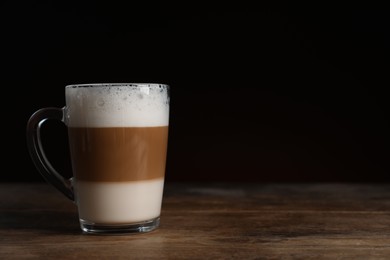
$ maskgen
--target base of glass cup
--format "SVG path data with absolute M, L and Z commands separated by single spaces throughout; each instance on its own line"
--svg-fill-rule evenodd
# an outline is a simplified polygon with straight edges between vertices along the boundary
M 129 224 L 103 224 L 93 223 L 80 219 L 80 226 L 83 232 L 87 234 L 103 234 L 101 235 L 108 234 L 106 235 L 113 234 L 129 234 L 144 233 L 152 231 L 159 227 L 160 221 L 160 217 L 158 217 L 153 219 L 145 221 Z

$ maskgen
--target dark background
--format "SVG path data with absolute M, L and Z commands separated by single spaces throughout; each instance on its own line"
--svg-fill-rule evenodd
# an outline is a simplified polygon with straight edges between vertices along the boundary
M 374 9 L 332 6 L 305 6 L 283 5 L 277 6 L 213 5 L 169 5 L 165 4 L 125 5 L 113 2 L 73 1 L 4 1 L 0 4 L 2 77 L 2 110 L 3 152 L 1 181 L 42 181 L 26 150 L 25 132 L 27 121 L 31 114 L 39 108 L 50 106 L 62 107 L 64 103 L 64 88 L 66 84 L 112 82 L 155 82 L 171 84 L 171 112 L 167 170 L 167 180 L 218 181 L 273 181 L 282 182 L 323 181 L 390 182 L 389 166 L 390 144 L 388 136 L 390 130 L 388 93 L 389 83 L 389 10 L 381 8 Z M 65 126 L 57 122 L 48 122 L 42 131 L 48 157 L 56 168 L 66 176 L 71 176 Z

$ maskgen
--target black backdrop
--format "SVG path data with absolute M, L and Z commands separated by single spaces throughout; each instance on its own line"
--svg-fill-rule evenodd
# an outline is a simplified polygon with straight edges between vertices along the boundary
M 287 5 L 277 7 L 183 5 L 138 5 L 81 1 L 42 1 L 2 1 L 1 6 L 2 95 L 3 163 L 1 181 L 42 181 L 41 177 L 35 169 L 27 152 L 25 138 L 26 123 L 31 113 L 44 106 L 64 106 L 64 88 L 66 84 L 108 82 L 159 82 L 171 85 L 171 111 L 167 174 L 167 180 L 222 181 L 358 181 L 382 182 L 390 180 L 389 105 L 387 93 L 389 65 L 389 11 L 384 9 L 368 9 L 315 6 L 306 7 Z M 43 131 L 44 141 L 48 156 L 58 170 L 69 176 L 70 170 L 65 127 L 60 123 L 48 122 Z

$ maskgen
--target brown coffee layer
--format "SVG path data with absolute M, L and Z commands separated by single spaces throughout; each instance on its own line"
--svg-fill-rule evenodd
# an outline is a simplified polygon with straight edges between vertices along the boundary
M 168 126 L 160 127 L 119 127 L 97 128 L 68 127 L 69 140 L 73 171 L 74 177 L 79 180 L 89 181 L 112 182 L 133 181 L 154 179 L 164 177 L 165 173 L 168 133 Z

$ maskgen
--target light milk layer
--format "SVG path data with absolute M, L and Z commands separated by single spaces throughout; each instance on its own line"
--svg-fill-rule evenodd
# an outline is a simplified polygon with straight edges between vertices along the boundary
M 132 84 L 102 84 L 80 85 L 70 85 L 65 88 L 65 94 L 66 102 L 64 122 L 71 127 L 138 127 L 167 126 L 169 121 L 169 99 L 168 86 L 161 84 Z
M 101 224 L 128 224 L 134 222 L 138 222 L 152 219 L 160 216 L 161 207 L 163 192 L 164 178 L 151 180 L 128 182 L 96 182 L 80 181 L 74 180 L 74 184 L 76 199 L 79 209 L 79 218 L 85 221 Z

